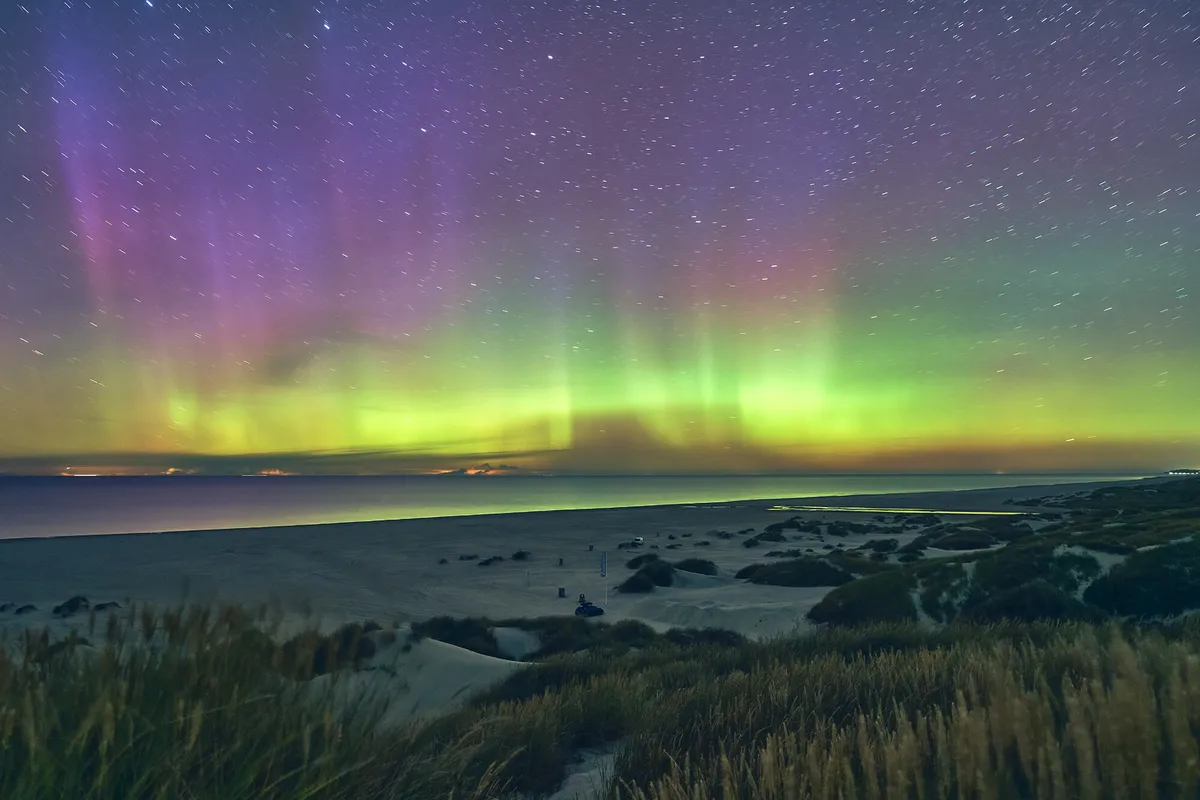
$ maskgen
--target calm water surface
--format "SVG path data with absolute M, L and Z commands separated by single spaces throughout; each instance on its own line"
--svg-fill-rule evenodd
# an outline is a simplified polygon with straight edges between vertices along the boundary
M 928 476 L 479 477 L 200 477 L 0 478 L 0 539 L 11 538 L 210 529 L 453 516 L 545 510 L 625 507 L 653 505 L 984 488 L 1109 480 L 1140 476 L 1053 475 Z

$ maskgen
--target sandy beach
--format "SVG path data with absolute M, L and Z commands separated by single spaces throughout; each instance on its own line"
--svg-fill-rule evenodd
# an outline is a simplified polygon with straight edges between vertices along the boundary
M 828 590 L 751 585 L 731 577 L 740 567 L 765 560 L 760 550 L 743 548 L 739 539 L 719 539 L 710 532 L 756 529 L 791 517 L 862 520 L 862 512 L 770 510 L 776 506 L 815 506 L 984 512 L 1017 510 L 1004 501 L 1091 491 L 1107 482 L 933 493 L 766 500 L 719 504 L 521 513 L 469 517 L 250 529 L 10 540 L 0 541 L 0 603 L 14 604 L 0 615 L 6 627 L 45 623 L 57 628 L 79 624 L 79 617 L 60 621 L 50 611 L 69 597 L 81 594 L 93 602 L 176 604 L 182 601 L 275 604 L 294 617 L 314 616 L 326 627 L 355 619 L 403 623 L 435 616 L 531 617 L 572 613 L 579 593 L 604 606 L 606 620 L 639 619 L 661 630 L 675 626 L 728 628 L 756 638 L 805 626 L 804 615 Z M 617 546 L 640 535 L 648 547 L 673 545 L 672 558 L 703 557 L 719 565 L 718 576 L 683 575 L 681 584 L 644 595 L 622 595 L 612 589 L 632 573 L 624 564 L 633 554 Z M 870 537 L 852 535 L 837 542 L 850 550 Z M 600 577 L 601 553 L 608 551 L 608 578 Z M 500 555 L 506 560 L 484 567 L 478 561 Z M 530 552 L 526 561 L 511 560 L 519 549 Z M 819 543 L 798 541 L 788 547 L 816 547 Z M 12 610 L 29 605 L 37 607 L 18 616 Z M 898 534 L 902 543 L 916 534 Z

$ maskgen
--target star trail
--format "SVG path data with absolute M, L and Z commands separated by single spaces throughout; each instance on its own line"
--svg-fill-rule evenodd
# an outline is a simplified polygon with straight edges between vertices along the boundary
M 1200 12 L 1190 0 L 1131 2 L 597 2 L 27 1 L 0 8 L 0 459 L 188 464 L 190 459 L 257 458 L 266 467 L 360 455 L 381 469 L 449 469 L 488 459 L 547 471 L 1067 469 L 1200 466 Z

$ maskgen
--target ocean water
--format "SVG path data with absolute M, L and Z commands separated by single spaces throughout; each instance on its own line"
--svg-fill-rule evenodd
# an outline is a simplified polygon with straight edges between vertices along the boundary
M 0 478 L 0 539 L 233 528 L 470 515 L 545 510 L 603 508 L 923 491 L 937 491 L 1108 480 L 1142 476 L 1047 475 L 777 476 L 531 477 L 91 477 Z

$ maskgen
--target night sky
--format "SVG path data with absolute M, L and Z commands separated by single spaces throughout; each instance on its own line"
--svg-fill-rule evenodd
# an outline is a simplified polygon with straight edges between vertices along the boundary
M 1200 9 L 1193 0 L 1078 2 L 646 2 L 284 2 L 280 0 L 6 0 L 0 6 L 0 461 L 152 465 L 337 463 L 349 469 L 437 469 L 494 461 L 550 471 L 854 469 L 1013 470 L 1200 467 Z

